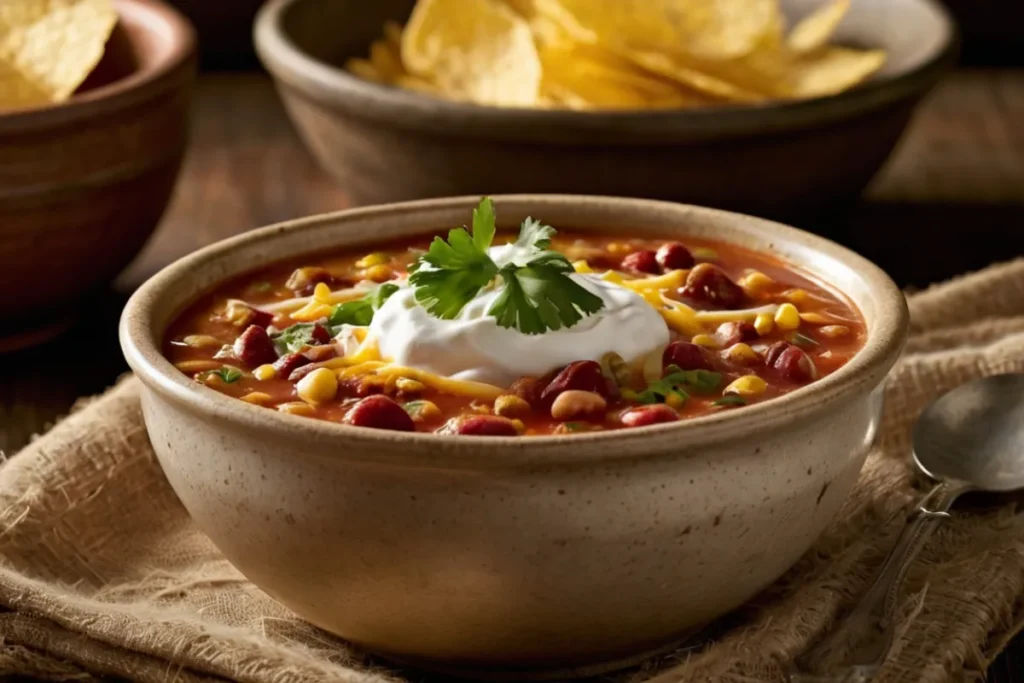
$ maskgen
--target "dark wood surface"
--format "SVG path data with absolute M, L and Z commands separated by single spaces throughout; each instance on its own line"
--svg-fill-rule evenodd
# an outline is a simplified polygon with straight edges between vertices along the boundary
M 172 260 L 202 246 L 253 227 L 291 218 L 346 207 L 345 194 L 313 162 L 293 131 L 267 79 L 254 73 L 203 76 L 198 84 L 191 147 L 172 205 L 155 237 L 112 290 L 81 309 L 86 317 L 65 335 L 41 347 L 0 357 L 0 451 L 11 455 L 68 410 L 78 396 L 100 392 L 125 368 L 117 345 L 116 322 L 126 295 L 148 276 Z M 879 263 L 903 286 L 918 287 L 1024 253 L 1024 75 L 1024 70 L 960 72 L 939 88 L 921 110 L 896 155 L 860 204 L 832 219 L 803 227 L 830 235 Z M 1024 639 L 1018 637 L 992 669 L 988 680 L 998 683 L 1024 683 Z

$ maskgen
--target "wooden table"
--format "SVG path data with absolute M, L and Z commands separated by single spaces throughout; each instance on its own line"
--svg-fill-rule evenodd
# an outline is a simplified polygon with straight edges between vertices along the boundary
M 203 76 L 198 85 L 192 147 L 174 200 L 155 238 L 110 292 L 95 301 L 95 314 L 61 338 L 44 346 L 4 357 L 0 367 L 0 452 L 12 454 L 67 410 L 77 396 L 101 392 L 125 368 L 116 342 L 116 322 L 126 294 L 164 264 L 201 246 L 256 226 L 308 214 L 340 209 L 346 205 L 344 194 L 313 162 L 291 128 L 268 80 L 257 74 Z M 918 287 L 1024 253 L 1024 74 L 1024 70 L 960 72 L 938 89 L 922 109 L 902 145 L 860 205 L 839 218 L 804 227 L 826 233 L 879 263 L 902 285 Z M 1018 638 L 992 669 L 989 680 L 998 683 L 1024 683 L 1024 638 Z

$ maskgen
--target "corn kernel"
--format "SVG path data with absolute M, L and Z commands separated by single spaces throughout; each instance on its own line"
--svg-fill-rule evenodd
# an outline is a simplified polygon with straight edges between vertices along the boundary
M 318 302 L 324 304 L 330 304 L 331 300 L 331 288 L 326 284 L 322 282 L 315 285 L 313 293 L 313 298 Z
M 263 392 L 251 392 L 241 397 L 241 400 L 257 405 L 267 405 L 273 401 L 273 397 L 270 395 Z
M 530 404 L 520 397 L 513 395 L 502 395 L 495 399 L 494 406 L 494 413 L 499 416 L 508 417 L 519 415 L 524 415 L 530 412 L 531 408 Z
M 204 372 L 219 369 L 222 365 L 220 362 L 208 360 L 192 360 L 177 363 L 175 367 L 183 373 Z
M 363 271 L 363 276 L 367 279 L 377 282 L 384 282 L 392 279 L 394 273 L 392 269 L 385 265 L 375 265 L 368 268 Z
M 723 352 L 728 359 L 739 364 L 748 364 L 759 360 L 759 356 L 748 344 L 740 342 L 731 346 Z
M 635 249 L 632 244 L 617 242 L 612 242 L 607 245 L 606 250 L 610 253 L 615 255 L 628 254 L 634 251 Z
M 517 419 L 511 419 L 510 421 L 516 430 L 518 434 L 523 434 L 526 430 L 525 424 L 521 420 Z
M 774 319 L 772 315 L 767 313 L 761 313 L 756 316 L 753 324 L 757 332 L 761 337 L 771 333 L 774 326 Z
M 765 380 L 755 375 L 748 375 L 737 378 L 724 389 L 724 394 L 736 394 L 742 396 L 754 396 L 762 394 L 767 389 L 767 384 Z
M 832 319 L 816 312 L 809 312 L 805 313 L 801 313 L 800 316 L 801 320 L 808 323 L 821 325 L 825 325 L 833 321 Z
M 291 313 L 290 317 L 294 320 L 301 322 L 312 322 L 324 317 L 329 317 L 333 311 L 333 307 L 313 299 L 311 300 L 301 308 Z
M 850 330 L 847 326 L 841 325 L 827 325 L 820 328 L 819 332 L 823 335 L 830 338 L 836 338 L 845 336 L 849 334 Z
M 692 343 L 705 348 L 714 349 L 720 348 L 716 339 L 712 336 L 708 334 L 699 334 L 692 337 L 691 341 Z
M 290 402 L 281 404 L 276 407 L 278 411 L 290 414 L 308 416 L 313 414 L 314 411 L 311 405 L 301 402 Z
M 302 378 L 296 386 L 297 393 L 300 398 L 310 404 L 322 403 L 333 399 L 338 389 L 338 382 L 335 373 L 326 368 L 318 368 Z
M 397 389 L 405 393 L 410 393 L 410 394 L 423 392 L 426 388 L 424 384 L 416 380 L 403 377 L 397 377 L 395 381 L 395 385 Z
M 222 342 L 210 335 L 188 335 L 182 339 L 183 343 L 194 348 L 209 348 L 221 346 Z
M 579 260 L 572 263 L 574 269 L 577 273 L 586 274 L 592 274 L 594 271 L 586 260 Z
M 782 296 L 789 301 L 795 303 L 805 303 L 809 296 L 806 290 L 796 288 L 787 290 L 782 293 Z
M 776 283 L 773 279 L 759 271 L 753 271 L 741 278 L 738 284 L 741 286 L 748 295 L 753 296 L 763 293 L 772 287 Z
M 276 371 L 272 364 L 265 364 L 257 367 L 253 372 L 253 376 L 260 381 L 266 381 L 272 379 L 276 376 Z
M 685 400 L 683 397 L 678 394 L 674 393 L 669 393 L 665 398 L 665 403 L 670 407 L 677 410 L 683 407 Z
M 786 303 L 781 305 L 775 313 L 774 320 L 780 329 L 785 330 L 793 330 L 798 328 L 801 321 L 798 309 L 792 303 Z
M 386 264 L 389 260 L 389 257 L 385 254 L 381 252 L 375 252 L 366 255 L 355 263 L 355 266 L 360 269 L 367 269 L 374 266 Z
M 441 416 L 441 411 L 433 402 L 426 400 L 417 400 L 405 404 L 406 409 L 415 422 L 419 422 L 435 420 Z

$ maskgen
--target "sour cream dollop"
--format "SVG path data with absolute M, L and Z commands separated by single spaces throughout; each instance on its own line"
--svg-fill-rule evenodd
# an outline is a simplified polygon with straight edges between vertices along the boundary
M 630 364 L 669 344 L 669 330 L 662 316 L 640 296 L 632 291 L 593 275 L 573 274 L 572 279 L 604 301 L 604 307 L 568 328 L 531 335 L 498 326 L 496 320 L 485 312 L 500 294 L 500 290 L 484 290 L 465 306 L 456 318 L 447 320 L 434 317 L 416 303 L 412 287 L 404 286 L 393 294 L 375 314 L 370 327 L 370 334 L 377 343 L 381 355 L 400 365 L 415 367 L 457 379 L 484 382 L 505 387 L 522 376 L 537 376 L 579 360 L 598 360 L 609 351 L 617 353 Z M 503 245 L 489 249 L 490 256 L 499 266 L 528 259 L 529 254 L 513 245 Z

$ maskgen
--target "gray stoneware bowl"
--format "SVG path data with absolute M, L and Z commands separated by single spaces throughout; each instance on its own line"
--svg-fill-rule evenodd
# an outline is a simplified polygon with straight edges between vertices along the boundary
M 162 270 L 135 293 L 124 311 L 119 334 L 127 360 L 144 384 L 143 410 L 153 446 L 170 483 L 194 519 L 232 563 L 262 589 L 313 623 L 375 653 L 430 668 L 503 676 L 583 674 L 613 668 L 679 641 L 689 631 L 739 606 L 775 580 L 803 554 L 833 517 L 857 477 L 878 425 L 883 381 L 901 351 L 909 319 L 903 294 L 878 267 L 831 242 L 776 223 L 718 210 L 646 200 L 571 196 L 496 196 L 500 222 L 509 228 L 531 214 L 554 224 L 602 232 L 709 237 L 772 253 L 845 292 L 863 313 L 868 327 L 867 345 L 842 369 L 805 388 L 765 403 L 673 424 L 583 435 L 521 438 L 461 437 L 379 431 L 278 413 L 223 396 L 190 380 L 160 355 L 161 340 L 169 324 L 185 307 L 225 279 L 300 254 L 348 246 L 365 250 L 377 240 L 444 230 L 466 222 L 477 196 L 394 204 L 306 218 L 255 231 L 205 248 Z
M 937 0 L 855 0 L 837 36 L 848 44 L 886 47 L 889 63 L 873 82 L 836 96 L 791 103 L 695 110 L 605 113 L 491 108 L 450 102 L 375 84 L 351 76 L 339 67 L 349 56 L 365 56 L 371 39 L 379 37 L 384 19 L 405 20 L 414 0 L 271 0 L 258 15 L 254 40 L 261 60 L 273 76 L 287 110 L 310 151 L 337 180 L 355 205 L 444 196 L 509 192 L 562 192 L 647 197 L 716 206 L 766 216 L 807 218 L 856 198 L 892 152 L 918 102 L 956 61 L 957 28 Z M 825 0 L 782 0 L 789 18 L 801 17 Z

